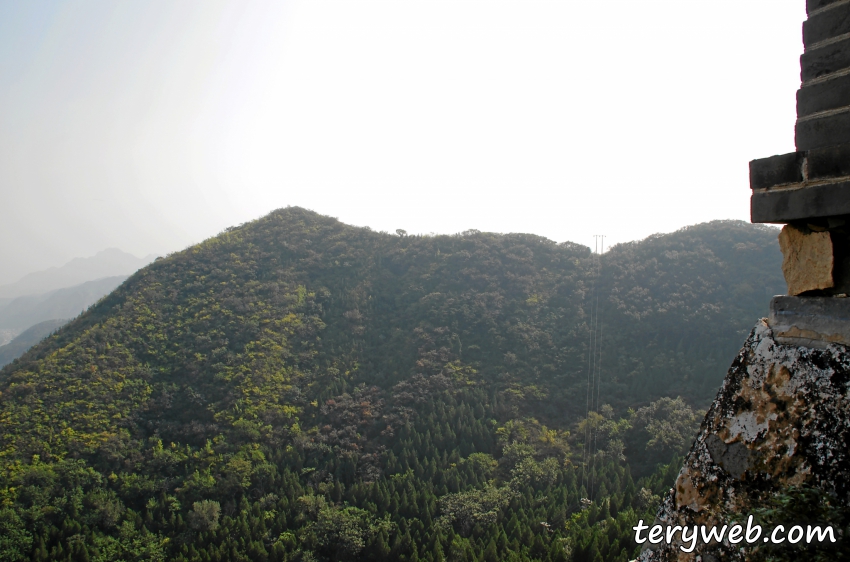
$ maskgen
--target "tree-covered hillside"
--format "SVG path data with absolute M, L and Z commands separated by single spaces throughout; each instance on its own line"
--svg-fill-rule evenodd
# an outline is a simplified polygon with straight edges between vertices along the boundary
M 688 446 L 699 420 L 695 410 L 707 404 L 750 327 L 766 310 L 770 294 L 784 292 L 776 230 L 725 220 L 614 248 L 597 260 L 584 246 L 555 243 L 533 235 L 479 233 L 426 237 L 378 233 L 289 207 L 150 264 L 83 315 L 0 372 L 0 559 L 41 560 L 628 560 L 635 552 L 628 528 L 640 517 L 651 518 L 657 496 L 673 481 L 676 465 L 663 465 Z M 588 399 L 588 378 L 598 372 L 598 398 Z

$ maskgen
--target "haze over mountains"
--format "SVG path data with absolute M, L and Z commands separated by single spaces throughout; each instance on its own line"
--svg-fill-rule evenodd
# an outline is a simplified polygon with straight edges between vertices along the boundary
M 151 255 L 140 258 L 115 248 L 111 248 L 102 251 L 91 257 L 85 258 L 76 258 L 60 267 L 53 267 L 45 270 L 27 274 L 16 282 L 0 286 L 0 305 L 4 300 L 27 295 L 41 294 L 106 277 L 127 276 L 151 262 L 156 257 Z
M 77 258 L 60 267 L 55 267 L 26 275 L 15 283 L 0 286 L 0 366 L 6 364 L 40 339 L 51 331 L 48 326 L 55 328 L 78 315 L 88 307 L 120 285 L 129 275 L 153 260 L 153 256 L 139 258 L 112 247 L 88 258 Z M 6 346 L 15 339 L 15 346 Z M 29 330 L 37 324 L 41 327 Z
M 7 343 L 0 346 L 0 367 L 4 366 L 12 361 L 24 353 L 28 349 L 55 331 L 69 321 L 66 317 L 61 319 L 47 320 L 31 326 L 16 336 Z
M 79 284 L 75 286 L 53 290 L 46 293 L 22 296 L 12 299 L 0 308 L 0 329 L 23 330 L 37 323 L 53 319 L 69 319 L 75 317 L 96 301 L 111 292 L 126 279 L 128 275 L 122 275 L 101 278 Z
M 775 228 L 721 220 L 615 247 L 600 257 L 582 245 L 554 242 L 535 235 L 467 232 L 453 236 L 392 235 L 349 226 L 303 209 L 287 207 L 140 269 L 110 295 L 0 371 L 0 492 L 6 499 L 4 540 L 25 558 L 40 560 L 124 559 L 308 561 L 319 560 L 595 562 L 627 562 L 638 552 L 630 531 L 637 518 L 651 519 L 659 493 L 670 487 L 680 462 L 667 463 L 690 444 L 697 423 L 754 320 L 765 314 L 771 294 L 785 292 Z M 591 374 L 598 398 L 588 399 Z

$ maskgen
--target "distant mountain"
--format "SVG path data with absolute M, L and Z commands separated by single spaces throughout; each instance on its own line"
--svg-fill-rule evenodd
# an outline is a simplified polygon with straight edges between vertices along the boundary
M 13 340 L 20 332 L 20 330 L 8 329 L 0 329 L 0 346 L 5 345 Z
M 8 344 L 0 346 L 0 367 L 12 362 L 15 359 L 21 356 L 24 352 L 69 321 L 66 319 L 56 319 L 42 322 L 30 327 L 19 335 Z
M 86 282 L 72 287 L 64 288 L 37 295 L 29 295 L 16 298 L 9 301 L 4 305 L 0 305 L 0 330 L 11 330 L 22 331 L 38 323 L 48 320 L 74 318 L 90 306 L 119 286 L 128 276 L 123 275 L 104 278 Z
M 42 271 L 32 273 L 11 284 L 0 286 L 0 306 L 4 305 L 2 300 L 28 295 L 36 295 L 62 288 L 71 287 L 85 282 L 107 277 L 122 276 L 128 276 L 153 261 L 156 257 L 151 255 L 141 258 L 114 248 L 104 250 L 89 258 L 76 258 L 61 267 L 55 267 Z

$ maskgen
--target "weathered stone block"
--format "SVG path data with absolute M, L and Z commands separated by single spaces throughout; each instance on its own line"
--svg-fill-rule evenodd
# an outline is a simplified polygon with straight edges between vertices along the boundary
M 850 298 L 777 296 L 771 300 L 768 322 L 777 341 L 783 344 L 825 349 L 831 342 L 850 346 Z
M 850 67 L 850 39 L 846 39 L 817 49 L 808 51 L 803 54 L 800 59 L 801 65 L 801 81 L 804 83 L 815 78 L 831 74 L 840 70 Z
M 803 25 L 803 41 L 805 46 L 808 47 L 822 41 L 836 37 L 850 32 L 850 4 L 844 4 L 809 18 Z
M 834 110 L 843 107 L 850 106 L 850 74 L 829 81 L 803 87 L 797 91 L 797 117 L 804 117 L 822 111 Z
M 850 417 L 847 384 L 850 373 L 850 349 L 833 344 L 821 349 L 781 343 L 767 322 L 759 321 L 730 368 L 714 402 L 708 412 L 673 488 L 665 497 L 654 522 L 667 526 L 726 525 L 743 520 L 757 509 L 772 507 L 769 499 L 795 485 L 818 489 L 841 509 L 850 509 Z M 758 544 L 698 541 L 694 552 L 683 553 L 681 534 L 676 534 L 672 544 L 645 545 L 639 558 L 642 562 L 698 560 L 709 561 L 740 561 L 756 559 Z M 797 559 L 805 561 L 805 550 L 801 550 Z M 799 521 L 782 521 L 788 528 Z
M 795 188 L 753 192 L 751 199 L 751 220 L 755 223 L 784 223 L 793 221 L 850 214 L 850 182 L 846 181 Z
M 833 246 L 829 232 L 814 232 L 802 229 L 792 225 L 786 225 L 779 234 L 779 242 L 783 257 L 782 268 L 788 288 L 789 295 L 798 295 L 809 291 L 827 289 L 834 286 L 833 275 Z
M 796 152 L 751 161 L 749 165 L 750 179 L 750 189 L 768 188 L 780 185 L 799 183 L 803 181 L 802 164 L 806 154 L 802 152 Z
M 797 150 L 802 151 L 841 144 L 850 143 L 850 111 L 824 117 L 802 121 L 798 121 L 795 128 L 795 139 Z

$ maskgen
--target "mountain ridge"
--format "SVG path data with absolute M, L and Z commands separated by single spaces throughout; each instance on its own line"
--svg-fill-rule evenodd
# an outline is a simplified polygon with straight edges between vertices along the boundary
M 770 292 L 783 287 L 775 230 L 734 221 L 716 221 L 612 249 L 597 260 L 586 247 L 523 234 L 502 235 L 472 231 L 454 236 L 396 236 L 351 226 L 300 208 L 286 208 L 157 261 L 138 272 L 80 316 L 0 371 L 0 466 L 0 490 L 17 515 L 8 515 L 35 558 L 102 555 L 107 547 L 138 554 L 141 543 L 172 559 L 266 560 L 480 560 L 565 561 L 569 550 L 577 560 L 634 558 L 636 545 L 629 543 L 630 522 L 646 512 L 675 475 L 664 462 L 681 453 L 698 418 L 688 405 L 707 405 L 753 319 L 763 314 Z M 593 315 L 598 313 L 603 357 L 599 400 L 587 407 L 589 338 Z M 52 504 L 89 506 L 79 513 L 63 508 L 36 525 L 27 522 L 27 510 L 42 510 Z M 70 497 L 74 479 L 86 482 L 77 501 Z M 591 450 L 585 428 L 596 436 Z

